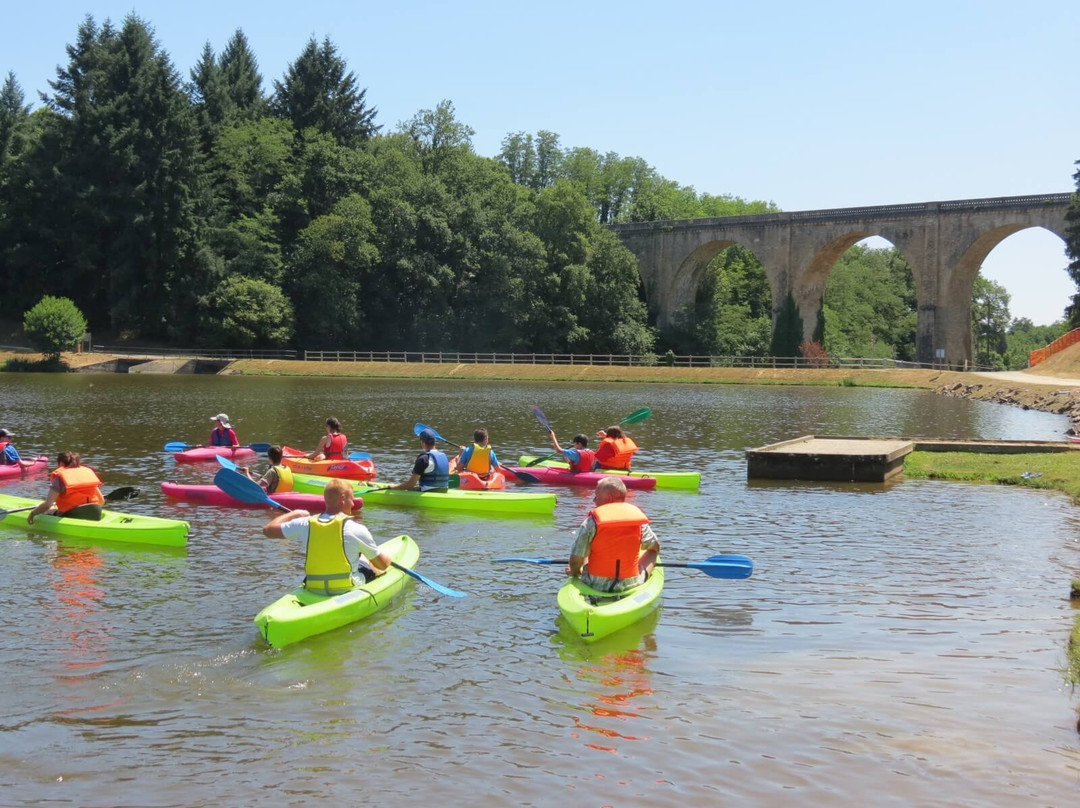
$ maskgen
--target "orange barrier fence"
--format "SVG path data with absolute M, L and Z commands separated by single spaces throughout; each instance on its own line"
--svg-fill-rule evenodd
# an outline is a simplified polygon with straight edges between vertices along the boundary
M 1029 367 L 1033 367 L 1058 352 L 1070 346 L 1080 342 L 1080 327 L 1070 331 L 1052 342 L 1048 345 L 1042 348 L 1034 350 L 1029 353 Z

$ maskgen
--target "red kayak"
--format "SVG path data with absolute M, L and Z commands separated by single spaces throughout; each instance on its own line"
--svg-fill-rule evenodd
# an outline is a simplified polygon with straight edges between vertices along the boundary
M 627 489 L 648 490 L 655 489 L 657 482 L 655 478 L 634 477 L 595 472 L 574 472 L 567 469 L 541 466 L 527 467 L 508 467 L 511 472 L 522 472 L 538 478 L 543 484 L 595 487 L 600 480 L 613 478 L 621 480 Z
M 0 479 L 7 479 L 16 478 L 36 471 L 45 470 L 48 464 L 48 457 L 42 455 L 35 458 L 32 465 L 28 466 L 24 466 L 20 463 L 0 466 Z
M 163 482 L 161 486 L 162 492 L 169 498 L 193 503 L 244 508 L 268 508 L 273 507 L 265 503 L 254 504 L 236 499 L 214 485 L 185 485 L 172 482 Z M 283 492 L 270 495 L 275 501 L 290 509 L 303 509 L 313 513 L 322 512 L 324 508 L 324 499 L 322 495 L 293 492 Z M 361 497 L 354 497 L 354 507 L 358 509 L 363 505 Z
M 246 447 L 204 446 L 173 454 L 176 461 L 182 463 L 213 462 L 218 455 L 224 456 L 236 462 L 256 458 L 257 454 L 253 449 Z

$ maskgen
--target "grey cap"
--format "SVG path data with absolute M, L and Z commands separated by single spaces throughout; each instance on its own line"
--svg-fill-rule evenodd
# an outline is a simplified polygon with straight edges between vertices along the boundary
M 14 437 L 14 433 L 11 432 L 6 429 L 0 428 L 0 437 Z

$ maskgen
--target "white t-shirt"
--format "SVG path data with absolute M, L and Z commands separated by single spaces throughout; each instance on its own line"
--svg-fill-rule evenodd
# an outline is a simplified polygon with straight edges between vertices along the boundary
M 378 556 L 380 552 L 369 530 L 362 524 L 350 518 L 344 522 L 344 550 L 354 573 L 360 564 L 372 569 L 367 560 Z M 292 540 L 300 540 L 302 549 L 306 554 L 309 532 L 307 527 L 311 517 L 302 517 L 282 523 L 280 527 L 285 538 Z M 331 521 L 332 517 L 326 514 L 319 514 L 318 521 L 325 523 Z

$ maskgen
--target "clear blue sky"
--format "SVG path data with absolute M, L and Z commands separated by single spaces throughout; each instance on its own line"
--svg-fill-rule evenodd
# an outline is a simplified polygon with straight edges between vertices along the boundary
M 1080 0 L 852 2 L 648 2 L 598 3 L 426 2 L 215 2 L 149 3 L 57 0 L 7 5 L 0 31 L 0 72 L 14 71 L 29 101 L 47 88 L 84 14 L 117 22 L 133 11 L 149 23 L 185 78 L 207 40 L 219 52 L 235 29 L 242 27 L 257 55 L 267 91 L 312 36 L 332 38 L 379 112 L 378 122 L 389 128 L 446 98 L 454 103 L 459 120 L 474 128 L 477 153 L 494 156 L 507 132 L 547 129 L 560 134 L 562 146 L 583 146 L 642 158 L 666 177 L 704 192 L 769 200 L 793 210 L 1070 191 L 1080 150 L 1080 91 L 1075 63 L 1080 33 Z M 1044 230 L 1026 230 L 1002 243 L 984 264 L 983 272 L 1012 293 L 1012 313 L 1044 324 L 1058 318 L 1073 291 L 1061 241 Z

